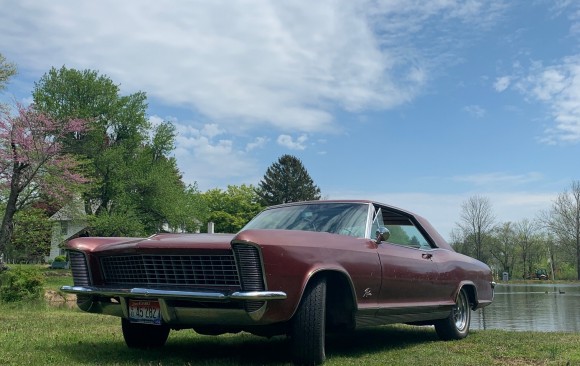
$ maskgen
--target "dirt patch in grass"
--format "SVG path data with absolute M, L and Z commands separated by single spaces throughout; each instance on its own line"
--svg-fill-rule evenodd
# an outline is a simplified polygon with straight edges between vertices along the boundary
M 52 290 L 46 290 L 44 296 L 45 300 L 48 304 L 52 306 L 61 307 L 74 308 L 76 305 L 76 295 L 72 294 L 66 294 L 58 291 Z

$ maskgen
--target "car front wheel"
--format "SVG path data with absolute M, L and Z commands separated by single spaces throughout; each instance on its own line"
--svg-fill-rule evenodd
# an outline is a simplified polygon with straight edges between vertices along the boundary
M 130 348 L 158 348 L 164 346 L 167 340 L 170 329 L 167 325 L 156 325 L 133 323 L 122 317 L 122 329 L 123 335 L 126 345 Z
M 326 281 L 322 276 L 314 279 L 308 284 L 298 309 L 291 322 L 291 328 L 290 333 L 292 348 L 293 362 L 298 365 L 317 365 L 322 364 L 325 360 L 325 331 Z
M 468 335 L 471 317 L 471 310 L 468 296 L 466 291 L 463 287 L 457 295 L 456 303 L 449 317 L 435 322 L 435 328 L 438 335 L 442 340 L 455 340 L 464 338 Z

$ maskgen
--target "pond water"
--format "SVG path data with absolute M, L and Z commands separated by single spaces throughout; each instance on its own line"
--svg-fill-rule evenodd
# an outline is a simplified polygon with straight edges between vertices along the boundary
M 542 283 L 536 284 L 497 284 L 495 291 L 495 297 L 493 303 L 489 306 L 472 313 L 471 329 L 497 329 L 521 331 L 565 331 L 576 332 L 580 331 L 580 285 L 570 285 Z

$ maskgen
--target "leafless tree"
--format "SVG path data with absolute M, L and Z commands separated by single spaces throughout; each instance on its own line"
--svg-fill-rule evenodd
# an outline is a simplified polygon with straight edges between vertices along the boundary
M 486 197 L 476 195 L 471 197 L 466 201 L 462 203 L 460 216 L 461 222 L 458 224 L 462 231 L 467 242 L 473 249 L 473 254 L 477 259 L 485 261 L 484 246 L 484 242 L 494 228 L 495 220 L 490 200 Z
M 517 223 L 515 228 L 516 234 L 516 243 L 519 249 L 519 252 L 523 267 L 523 274 L 525 278 L 527 274 L 531 274 L 532 270 L 533 260 L 532 260 L 536 253 L 534 253 L 537 246 L 536 227 L 529 219 L 524 219 Z
M 577 279 L 580 279 L 580 181 L 573 181 L 569 189 L 558 195 L 552 206 L 550 211 L 546 213 L 542 216 L 542 221 L 546 227 L 556 238 L 562 247 L 567 249 L 570 255 L 575 259 L 577 272 Z
M 515 226 L 512 222 L 506 222 L 497 226 L 493 231 L 493 238 L 491 242 L 491 256 L 500 264 L 500 270 L 505 271 L 513 275 L 516 259 L 516 248 L 515 239 L 516 235 Z

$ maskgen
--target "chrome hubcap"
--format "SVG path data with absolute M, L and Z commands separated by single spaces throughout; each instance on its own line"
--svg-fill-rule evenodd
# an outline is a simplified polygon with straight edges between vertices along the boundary
M 453 311 L 453 317 L 455 322 L 455 326 L 457 330 L 462 331 L 466 328 L 468 320 L 468 315 L 469 307 L 467 298 L 462 290 L 458 296 L 457 302 L 456 306 Z

